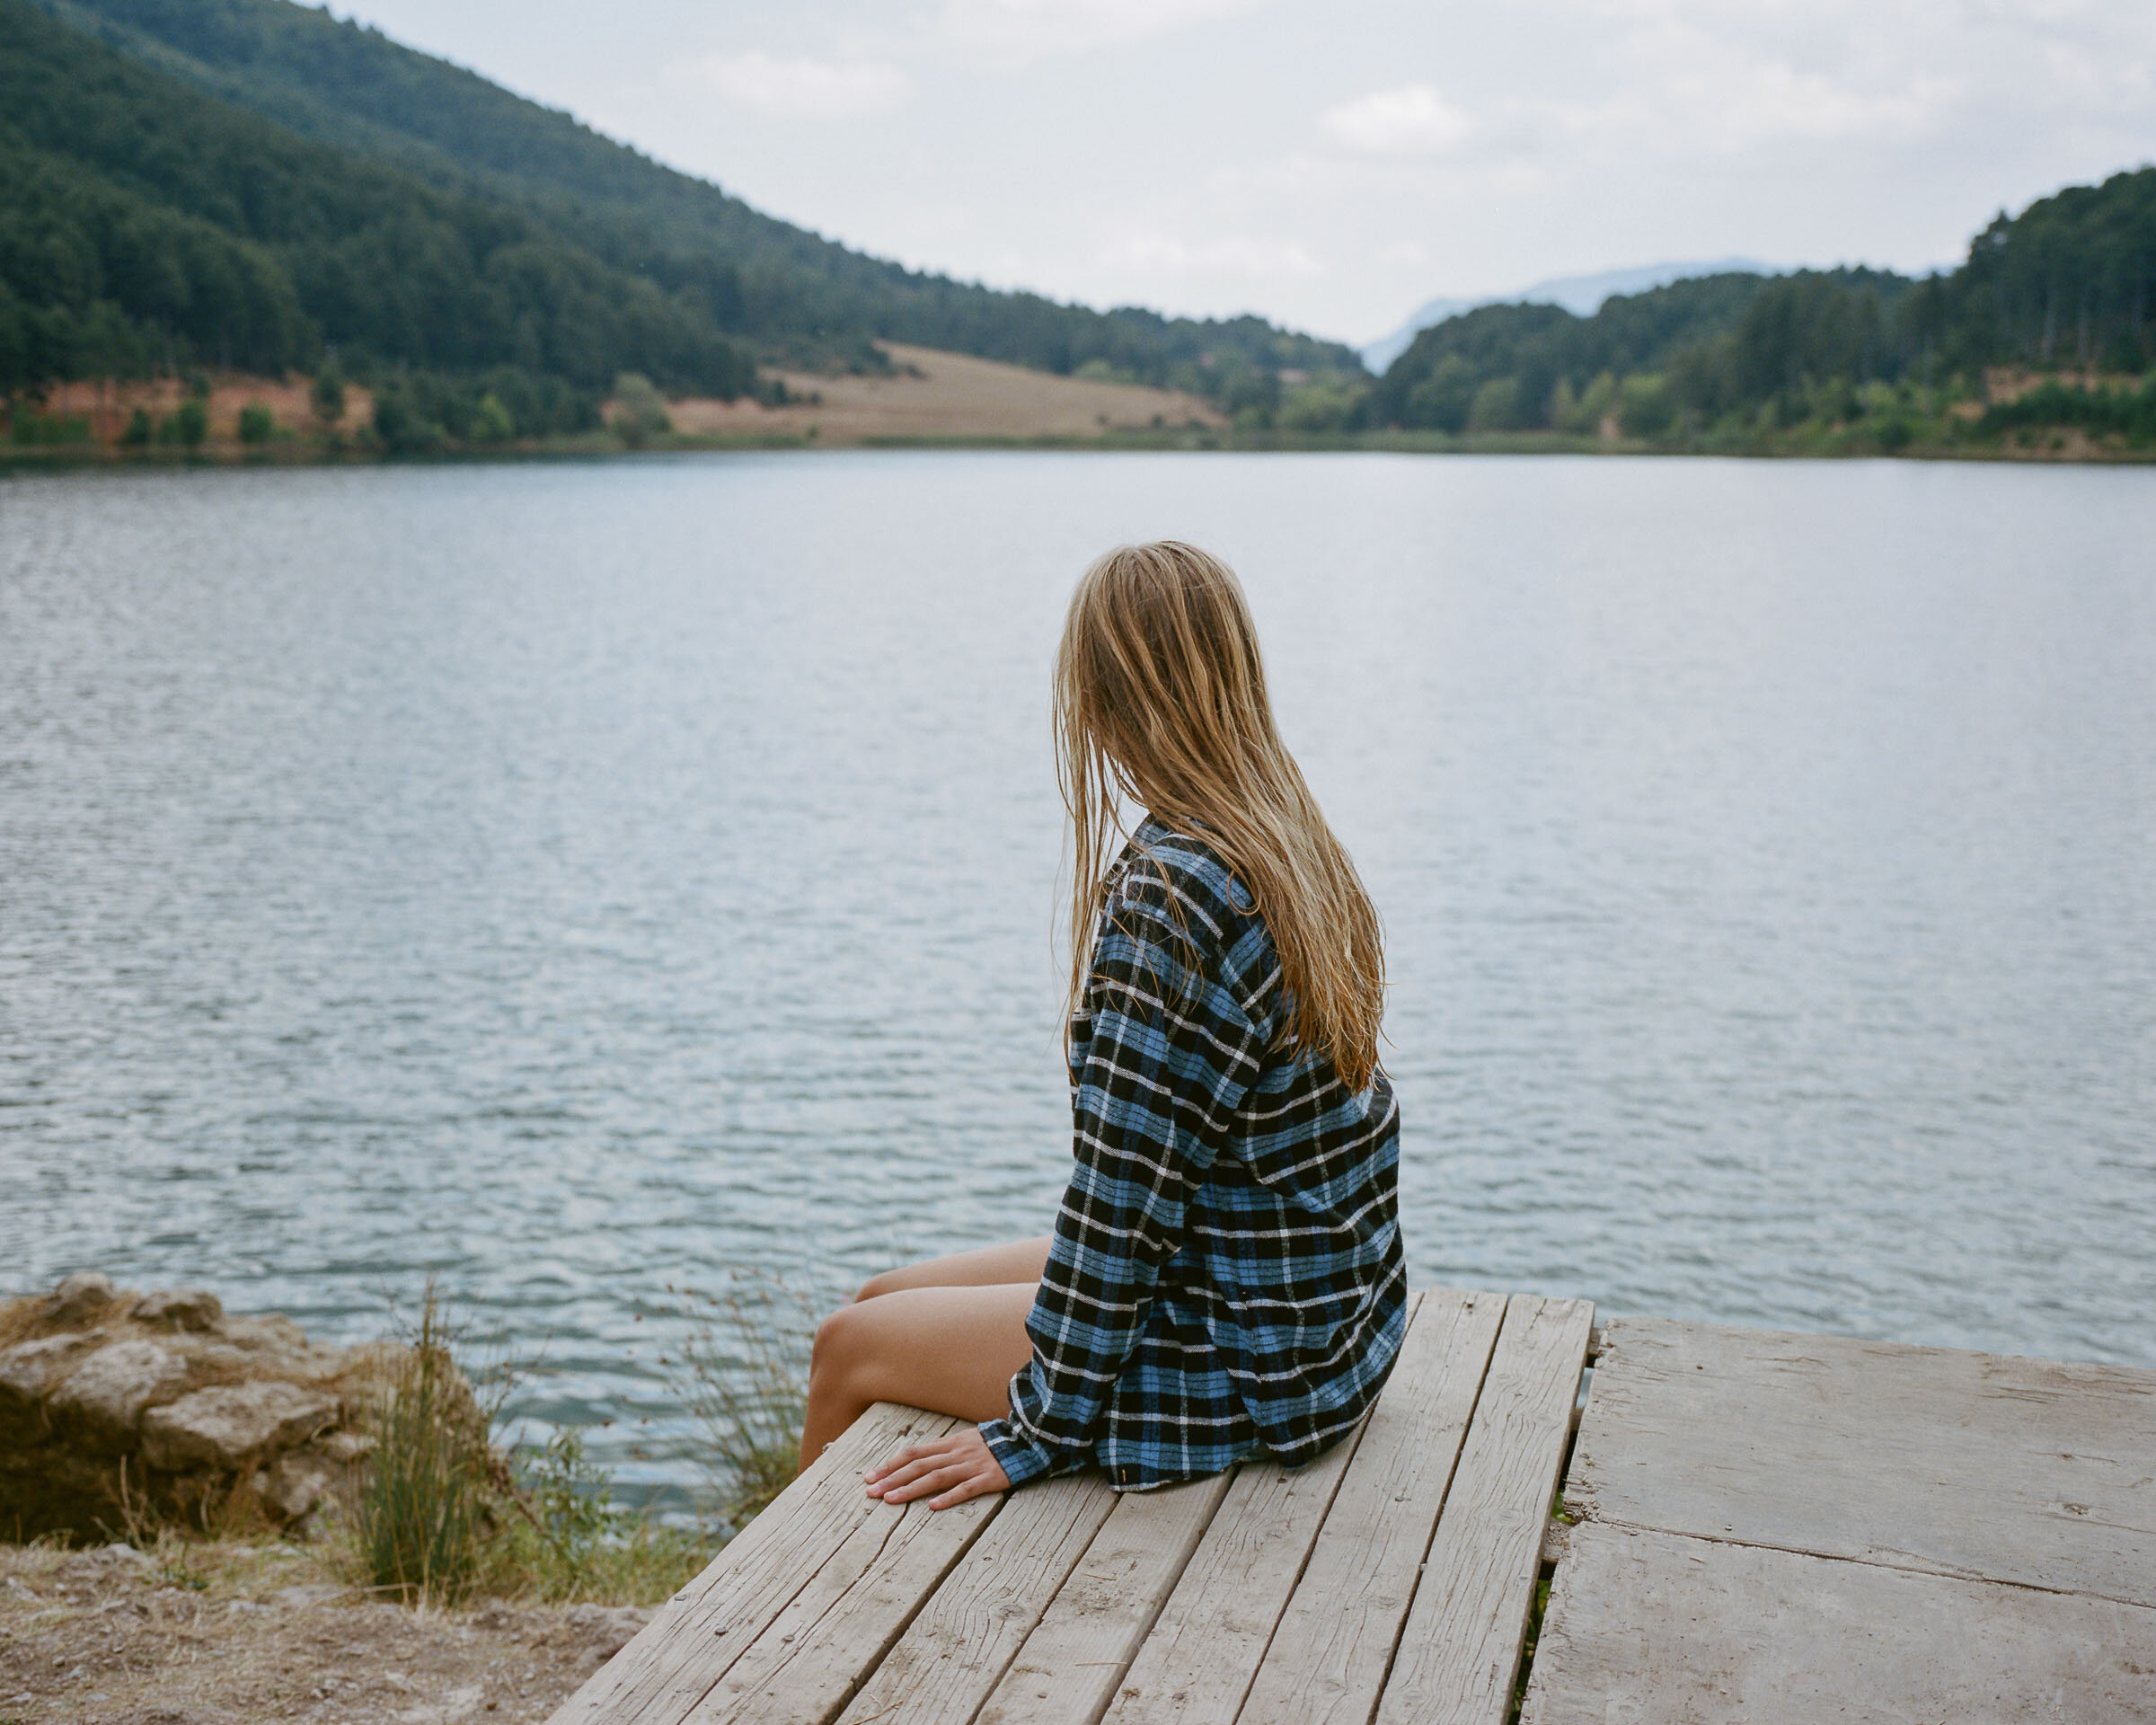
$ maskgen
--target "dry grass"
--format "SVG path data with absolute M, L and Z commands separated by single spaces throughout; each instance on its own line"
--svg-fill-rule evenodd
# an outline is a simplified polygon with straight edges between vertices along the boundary
M 1218 411 L 1197 397 L 1180 392 L 1056 376 L 964 355 L 896 343 L 881 343 L 896 369 L 888 376 L 826 376 L 783 373 L 788 390 L 807 399 L 773 409 L 751 401 L 685 400 L 669 404 L 676 430 L 691 436 L 812 437 L 818 445 L 856 444 L 871 439 L 1010 438 L 1014 440 L 1097 438 L 1110 430 L 1156 426 L 1225 425 Z
M 411 1609 L 367 1600 L 316 1551 L 272 1543 L 206 1543 L 168 1537 L 140 1555 L 0 1545 L 0 1725 L 279 1725 L 300 1718 L 325 1725 L 436 1725 L 479 1720 L 539 1725 L 642 1621 L 642 1613 L 483 1601 L 470 1610 Z
M 131 382 L 96 381 L 55 384 L 45 401 L 45 411 L 57 417 L 87 416 L 99 443 L 116 448 L 132 411 L 140 406 L 155 422 L 176 411 L 187 392 L 178 377 Z M 257 403 L 268 407 L 279 429 L 309 434 L 321 429 L 311 404 L 312 379 L 296 374 L 283 379 L 242 375 L 223 375 L 212 379 L 208 407 L 208 443 L 221 449 L 239 449 L 239 416 L 245 407 Z M 368 389 L 347 382 L 345 411 L 337 428 L 348 435 L 370 425 L 374 401 Z

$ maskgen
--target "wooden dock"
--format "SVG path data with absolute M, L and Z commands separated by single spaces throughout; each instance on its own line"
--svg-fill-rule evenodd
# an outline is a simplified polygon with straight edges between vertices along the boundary
M 1675 1322 L 1616 1322 L 1596 1333 L 1585 1302 L 1433 1290 L 1418 1295 L 1400 1364 L 1363 1429 L 1300 1473 L 1254 1462 L 1213 1480 L 1121 1497 L 1087 1473 L 935 1512 L 866 1499 L 859 1476 L 904 1442 L 954 1422 L 887 1404 L 873 1409 L 557 1713 L 552 1725 L 1504 1725 L 1514 1711 L 1540 1582 L 1551 1584 L 1525 1690 L 1522 1725 L 1679 1725 L 1679 1721 L 2156 1721 L 2156 1374 Z M 1551 1517 L 1560 1482 L 1570 1520 Z

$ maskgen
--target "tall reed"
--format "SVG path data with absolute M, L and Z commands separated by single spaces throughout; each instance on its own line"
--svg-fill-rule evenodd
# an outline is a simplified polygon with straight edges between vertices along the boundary
M 764 1272 L 735 1271 L 726 1289 L 714 1295 L 688 1288 L 668 1289 L 682 1297 L 689 1332 L 678 1357 L 662 1362 L 673 1370 L 676 1390 L 696 1425 L 699 1436 L 682 1446 L 680 1453 L 704 1469 L 720 1518 L 736 1531 L 774 1499 L 795 1478 L 808 1400 L 808 1364 L 819 1307 L 816 1299 Z
M 430 1284 L 411 1345 L 397 1355 L 376 1412 L 375 1450 L 355 1505 L 354 1531 L 360 1567 L 371 1588 L 402 1600 L 449 1603 L 466 1596 L 478 1574 L 490 1523 L 490 1504 L 499 1464 L 488 1441 L 491 1419 L 453 1358 L 443 1305 Z

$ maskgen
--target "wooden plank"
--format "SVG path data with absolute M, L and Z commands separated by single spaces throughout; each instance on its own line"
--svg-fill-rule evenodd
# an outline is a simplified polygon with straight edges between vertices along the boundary
M 1147 1491 L 1123 1493 L 1087 1552 L 1030 1634 L 980 1712 L 978 1725 L 1095 1725 L 1231 1486 L 1233 1473 Z
M 1515 1296 L 1508 1300 L 1489 1365 L 1377 1713 L 1378 1725 L 1504 1725 L 1537 1578 L 1542 1539 L 1568 1442 L 1593 1314 L 1589 1303 Z
M 1363 1432 L 1359 1426 L 1305 1468 L 1292 1473 L 1271 1461 L 1244 1463 L 1121 1683 L 1106 1716 L 1107 1725 L 1224 1725 L 1234 1720 Z
M 1609 1323 L 1567 1490 L 1568 1505 L 1598 1520 L 2156 1605 L 2156 1372 L 1698 1324 L 1621 1320 Z
M 1501 1295 L 1432 1290 L 1424 1294 L 1392 1376 L 1357 1447 L 1239 1717 L 1246 1725 L 1367 1725 L 1389 1669 L 1507 1305 Z
M 1006 1499 L 998 1493 L 936 1511 L 923 1499 L 907 1503 L 897 1516 L 866 1519 L 688 1713 L 689 1725 L 826 1725 L 878 1665 L 968 1548 L 1000 1512 Z
M 548 1725 L 677 1725 L 828 1561 L 865 1527 L 883 1537 L 914 1506 L 888 1506 L 865 1497 L 861 1480 L 867 1468 L 906 1443 L 941 1435 L 955 1423 L 945 1417 L 881 1402 L 871 1408 L 716 1557 L 691 1585 L 671 1598 L 640 1633 L 552 1715 Z
M 975 1542 L 844 1712 L 840 1725 L 965 1725 L 974 1718 L 1118 1501 L 1101 1473 L 1091 1472 L 1029 1484 L 1012 1494 L 985 1532 Z
M 1816 1725 L 1819 1721 L 1899 1725 L 1920 1721 L 2123 1721 L 2156 1720 L 2156 1610 L 2116 1601 L 1588 1524 L 1573 1530 L 1541 1634 L 1521 1725 Z

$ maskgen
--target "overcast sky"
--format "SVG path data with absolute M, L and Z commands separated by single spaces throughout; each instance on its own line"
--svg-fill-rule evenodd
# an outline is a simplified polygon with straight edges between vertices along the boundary
M 1740 254 L 1786 264 L 1865 261 L 1908 269 L 1953 261 L 1997 209 L 2156 158 L 2156 0 L 339 0 L 334 8 L 561 108 L 770 212 L 906 263 L 1088 302 L 1219 314 L 1248 310 L 1358 343 L 1386 332 L 1422 301 L 1625 265 Z

